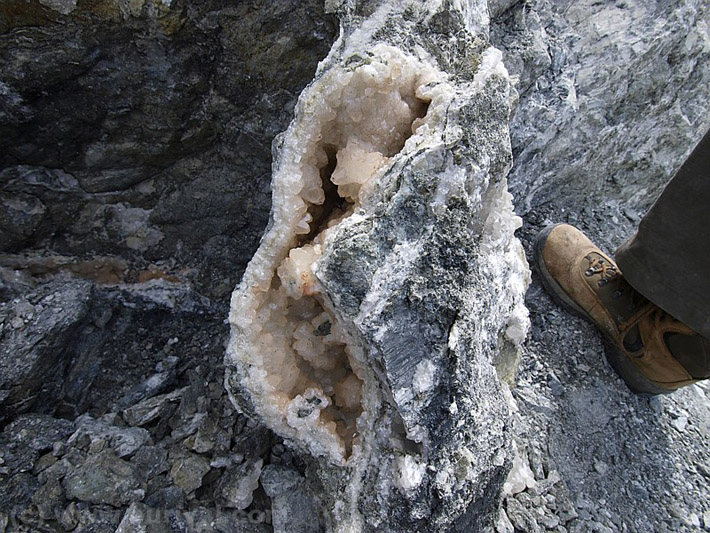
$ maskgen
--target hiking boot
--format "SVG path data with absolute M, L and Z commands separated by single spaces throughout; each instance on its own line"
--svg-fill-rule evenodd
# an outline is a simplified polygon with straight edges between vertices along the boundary
M 625 281 L 616 263 L 591 242 L 582 232 L 567 224 L 559 224 L 542 229 L 535 242 L 535 258 L 545 287 L 558 303 L 595 324 L 602 332 L 607 342 L 607 359 L 633 392 L 643 394 L 656 394 L 667 393 L 710 376 L 710 342 L 644 298 Z

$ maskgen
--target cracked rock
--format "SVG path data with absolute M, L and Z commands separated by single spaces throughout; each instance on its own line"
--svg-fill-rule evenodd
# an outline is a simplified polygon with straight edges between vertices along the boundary
M 67 442 L 70 446 L 84 443 L 87 448 L 100 441 L 104 441 L 106 445 L 112 448 L 118 456 L 122 458 L 129 457 L 150 440 L 150 433 L 143 428 L 127 427 L 118 427 L 102 420 L 96 420 L 87 414 L 77 418 L 77 429 Z
M 116 507 L 128 504 L 133 501 L 141 501 L 145 495 L 145 485 L 136 467 L 120 458 L 111 450 L 105 449 L 94 455 L 89 455 L 86 461 L 69 471 L 62 481 L 62 485 L 68 498 L 98 504 L 106 504 Z
M 511 164 L 508 125 L 514 93 L 499 52 L 487 43 L 487 2 L 429 4 L 378 2 L 378 9 L 362 17 L 350 3 L 339 8 L 344 35 L 320 66 L 313 83 L 300 96 L 292 125 L 275 144 L 272 221 L 232 298 L 230 342 L 226 358 L 228 392 L 241 410 L 251 414 L 316 461 L 318 482 L 326 489 L 320 502 L 332 523 L 404 532 L 426 521 L 432 528 L 467 527 L 476 530 L 491 526 L 510 461 L 509 415 L 494 363 L 509 377 L 529 324 L 522 298 L 530 276 L 520 243 L 513 234 L 522 222 L 514 215 L 505 177 Z M 432 32 L 446 38 L 429 39 Z
M 288 530 L 294 533 L 303 533 L 321 531 L 325 529 L 317 511 L 317 505 L 312 494 L 309 490 L 304 477 L 296 471 L 290 468 L 277 465 L 269 465 L 264 468 L 262 475 L 262 481 L 265 490 L 272 501 L 272 522 L 276 531 L 283 531 Z
M 201 487 L 203 478 L 210 469 L 209 460 L 199 455 L 191 453 L 185 453 L 176 458 L 172 464 L 170 472 L 170 477 L 174 483 L 188 494 Z

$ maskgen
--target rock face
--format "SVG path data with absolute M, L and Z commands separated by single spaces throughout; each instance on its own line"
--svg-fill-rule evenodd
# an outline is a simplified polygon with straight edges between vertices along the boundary
M 66 281 L 62 283 L 55 283 L 45 294 L 37 295 L 33 298 L 0 303 L 0 309 L 4 317 L 0 347 L 0 404 L 3 408 L 0 419 L 27 411 L 37 402 L 52 402 L 58 397 L 63 386 L 64 368 L 67 363 L 66 347 L 71 345 L 78 325 L 87 314 L 87 303 L 90 297 L 90 283 L 83 281 Z
M 514 163 L 508 178 L 516 209 L 525 222 L 519 234 L 528 251 L 538 230 L 552 222 L 574 223 L 610 253 L 629 237 L 663 186 L 710 125 L 710 42 L 708 35 L 710 12 L 707 2 L 683 1 L 678 2 L 538 0 L 530 2 L 489 2 L 491 8 L 498 7 L 491 24 L 491 41 L 503 51 L 505 63 L 521 96 L 510 126 Z M 705 383 L 652 401 L 632 395 L 604 361 L 601 337 L 591 326 L 561 310 L 546 296 L 535 275 L 526 298 L 533 324 L 525 349 L 517 386 L 512 390 L 519 410 L 512 418 L 526 485 L 505 497 L 504 508 L 510 521 L 501 520 L 499 530 L 618 531 L 696 531 L 710 528 L 708 469 L 709 389 Z
M 466 526 L 478 530 L 490 526 L 498 495 L 509 466 L 508 413 L 493 363 L 506 344 L 516 346 L 525 337 L 528 315 L 521 302 L 529 275 L 522 250 L 513 233 L 521 223 L 513 213 L 505 178 L 511 163 L 507 126 L 514 94 L 499 54 L 486 41 L 486 3 L 473 3 L 464 8 L 413 2 L 398 6 L 383 2 L 339 8 L 342 34 L 297 103 L 295 121 L 275 145 L 271 224 L 232 299 L 232 335 L 226 359 L 228 388 L 238 406 L 255 415 L 289 442 L 313 456 L 320 498 L 331 528 L 402 531 Z
M 572 223 L 588 225 L 613 248 L 631 231 L 671 175 L 709 126 L 707 93 L 704 89 L 710 79 L 707 6 L 698 2 L 649 3 L 634 0 L 622 2 L 565 1 L 557 2 L 539 1 L 501 13 L 491 29 L 491 40 L 504 51 L 504 60 L 512 76 L 516 77 L 520 100 L 510 128 L 515 163 L 509 178 L 519 214 L 532 224 L 547 216 L 551 200 L 565 207 Z M 593 208 L 621 221 L 619 230 L 605 232 L 583 210 Z
M 45 1 L 11 0 L 0 5 L 0 213 L 0 246 L 3 252 L 48 252 L 78 261 L 101 255 L 121 259 L 110 271 L 109 281 L 133 282 L 152 264 L 153 278 L 161 272 L 193 284 L 199 292 L 217 298 L 229 295 L 256 247 L 269 214 L 270 143 L 274 135 L 288 127 L 296 97 L 312 76 L 317 62 L 326 54 L 336 31 L 333 17 L 324 15 L 322 1 L 292 2 L 286 1 L 225 3 L 221 1 L 187 2 L 152 0 Z M 23 268 L 42 268 L 36 260 Z M 0 267 L 9 263 L 0 257 Z

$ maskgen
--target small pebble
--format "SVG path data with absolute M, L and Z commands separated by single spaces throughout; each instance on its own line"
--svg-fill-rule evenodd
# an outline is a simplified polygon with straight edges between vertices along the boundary
M 605 475 L 608 469 L 608 467 L 604 462 L 600 461 L 595 461 L 594 463 L 594 467 L 595 471 L 601 475 Z
M 653 396 L 649 401 L 649 405 L 654 412 L 660 415 L 663 411 L 663 406 L 661 400 L 657 397 L 659 396 Z
M 688 424 L 688 418 L 685 416 L 681 416 L 671 421 L 671 425 L 675 428 L 680 432 L 686 431 L 685 430 Z

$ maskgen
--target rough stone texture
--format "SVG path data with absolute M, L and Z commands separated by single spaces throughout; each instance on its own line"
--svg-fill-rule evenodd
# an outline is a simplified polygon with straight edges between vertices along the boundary
M 103 450 L 95 455 L 91 455 L 78 468 L 70 470 L 62 483 L 68 498 L 100 504 L 107 504 L 117 507 L 135 501 L 140 501 L 145 496 L 145 490 L 133 465 L 121 459 L 112 450 Z
M 131 456 L 150 440 L 150 434 L 147 430 L 140 428 L 120 428 L 102 420 L 95 420 L 88 415 L 83 415 L 76 420 L 77 429 L 67 441 L 68 445 L 77 447 L 81 446 L 82 441 L 90 448 L 98 442 L 111 448 L 119 458 L 124 458 Z
M 0 421 L 14 414 L 26 412 L 36 404 L 51 401 L 57 397 L 63 386 L 63 370 L 67 363 L 66 347 L 71 344 L 79 322 L 86 317 L 92 284 L 81 281 L 59 280 L 36 293 L 30 293 L 23 298 L 0 303 L 1 322 L 0 337 L 0 403 L 3 407 Z
M 272 503 L 272 523 L 275 531 L 287 530 L 296 533 L 306 533 L 312 531 L 322 531 L 325 527 L 323 516 L 319 511 L 317 503 L 312 492 L 308 489 L 306 480 L 297 470 L 277 465 L 268 465 L 263 471 L 261 479 L 265 490 L 271 499 Z
M 229 3 L 218 0 L 199 2 L 149 0 L 80 2 L 9 0 L 0 5 L 0 204 L 0 248 L 5 251 L 48 251 L 82 260 L 102 254 L 125 261 L 111 272 L 113 279 L 129 281 L 142 276 L 170 276 L 194 282 L 198 291 L 219 297 L 229 294 L 254 251 L 269 211 L 270 142 L 274 135 L 287 127 L 298 92 L 311 79 L 316 64 L 327 52 L 336 30 L 333 16 L 325 16 L 321 0 Z
M 74 417 L 87 411 L 97 416 L 103 415 L 114 405 L 124 408 L 162 392 L 175 382 L 177 358 L 172 352 L 180 340 L 193 336 L 193 353 L 202 349 L 197 338 L 218 346 L 219 340 L 207 341 L 210 337 L 209 326 L 218 331 L 223 329 L 211 319 L 219 310 L 183 285 L 173 285 L 160 280 L 123 287 L 94 286 L 88 281 L 69 278 L 64 274 L 49 282 L 33 287 L 31 278 L 9 291 L 12 298 L 0 303 L 5 314 L 0 319 L 0 364 L 3 370 L 0 380 L 0 419 L 28 411 Z M 122 369 L 121 374 L 111 371 L 118 366 Z
M 379 2 L 339 10 L 343 34 L 298 102 L 294 123 L 276 145 L 272 221 L 232 300 L 232 337 L 226 360 L 228 387 L 239 407 L 253 413 L 299 448 L 316 456 L 311 468 L 329 528 L 400 531 L 451 528 L 482 530 L 492 526 L 499 494 L 509 466 L 508 408 L 492 364 L 505 345 L 522 341 L 527 329 L 527 313 L 521 304 L 529 270 L 513 233 L 520 221 L 513 214 L 505 177 L 511 163 L 507 126 L 513 97 L 499 53 L 488 46 L 485 3 L 427 5 L 417 2 L 395 5 Z M 345 346 L 346 368 L 319 359 L 317 344 L 333 335 Z M 346 203 L 329 220 L 314 205 L 328 209 L 330 181 Z M 325 408 L 350 404 L 338 390 L 356 380 L 358 412 Z M 312 159 L 318 165 L 324 193 L 308 179 Z M 318 164 L 319 142 L 334 153 L 332 171 L 324 156 Z M 317 327 L 316 333 L 301 346 L 302 328 Z M 325 345 L 326 355 L 336 361 L 340 349 L 335 344 Z M 383 107 L 360 112 L 359 99 Z M 329 317 L 324 331 L 320 311 L 310 311 L 310 305 L 322 308 Z M 349 438 L 348 416 L 357 416 L 352 442 Z M 409 104 L 381 100 L 394 92 Z M 360 179 L 370 162 L 379 169 Z M 363 185 L 353 193 L 349 179 Z M 312 265 L 298 266 L 312 254 Z
M 710 38 L 708 32 L 710 13 L 706 2 L 572 1 L 541 0 L 529 2 L 492 2 L 491 6 L 506 4 L 491 23 L 491 40 L 502 49 L 510 75 L 517 76 L 520 99 L 510 127 L 514 161 L 509 180 L 518 213 L 524 217 L 521 239 L 529 252 L 534 235 L 549 222 L 568 222 L 579 226 L 610 253 L 629 236 L 662 187 L 710 125 Z M 517 387 L 513 391 L 518 410 L 513 419 L 523 469 L 530 484 L 507 498 L 504 507 L 516 530 L 591 531 L 710 531 L 708 468 L 709 389 L 700 384 L 666 397 L 648 400 L 631 395 L 604 360 L 602 339 L 592 326 L 556 307 L 541 288 L 533 271 L 533 282 L 526 298 L 534 326 L 525 348 Z
M 275 465 L 306 480 L 297 490 L 308 502 L 323 500 L 309 459 L 253 419 L 233 408 L 223 388 L 226 299 L 257 247 L 270 208 L 271 140 L 288 126 L 296 99 L 337 37 L 336 15 L 325 15 L 322 2 L 131 1 L 7 0 L 0 2 L 0 240 L 0 342 L 21 379 L 14 388 L 26 400 L 13 409 L 0 392 L 0 531 L 115 532 L 117 528 L 140 530 L 141 524 L 181 531 L 270 531 L 272 505 L 295 529 L 302 505 L 272 491 L 267 474 Z M 520 98 L 509 126 L 514 157 L 509 183 L 524 224 L 518 234 L 527 249 L 536 231 L 550 220 L 578 223 L 610 251 L 627 237 L 671 171 L 698 140 L 710 117 L 706 1 L 489 0 L 491 39 L 516 83 Z M 655 400 L 632 397 L 603 360 L 601 339 L 591 326 L 555 307 L 541 289 L 534 276 L 527 298 L 533 322 L 513 396 L 514 474 L 496 520 L 497 531 L 710 531 L 708 440 L 710 390 L 701 385 Z M 77 417 L 87 412 L 123 432 L 127 425 L 147 429 L 152 437 L 129 458 L 131 484 L 146 484 L 144 500 L 118 507 L 67 499 L 63 478 L 109 446 L 98 434 L 68 444 Z M 246 470 L 263 459 L 262 480 L 244 511 L 215 508 L 223 478 Z M 198 489 L 186 494 L 168 475 L 187 452 L 207 458 L 210 468 Z M 43 387 L 27 368 L 30 361 L 62 368 Z M 89 280 L 88 299 L 67 297 L 80 283 L 68 281 L 65 274 Z M 54 317 L 36 307 L 55 293 Z
M 540 2 L 522 4 L 502 15 L 492 28 L 492 40 L 502 48 L 511 74 L 519 77 L 520 102 L 510 128 L 515 160 L 509 179 L 519 212 L 530 224 L 547 215 L 545 205 L 566 202 L 570 220 L 587 228 L 593 217 L 583 215 L 597 203 L 606 203 L 609 215 L 622 221 L 622 227 L 608 229 L 604 244 L 616 247 L 650 205 L 667 179 L 710 125 L 707 110 L 708 52 L 708 11 L 703 2 L 651 3 L 634 1 L 616 2 Z M 600 223 L 592 228 L 599 234 L 604 227 Z

